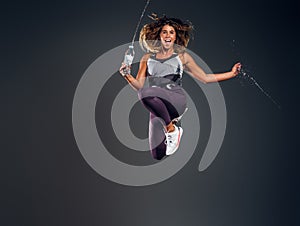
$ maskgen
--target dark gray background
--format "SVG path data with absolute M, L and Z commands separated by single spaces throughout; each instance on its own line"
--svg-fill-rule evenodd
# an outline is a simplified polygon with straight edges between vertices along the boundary
M 228 70 L 236 60 L 241 60 L 261 86 L 281 105 L 280 109 L 253 85 L 246 80 L 234 79 L 221 83 L 228 110 L 228 124 L 225 139 L 219 154 L 211 166 L 204 172 L 198 172 L 197 167 L 203 151 L 209 130 L 209 112 L 201 91 L 193 88 L 193 82 L 186 77 L 186 84 L 198 105 L 200 118 L 204 131 L 194 156 L 182 170 L 167 181 L 149 187 L 128 187 L 110 182 L 93 171 L 81 156 L 73 136 L 71 116 L 73 96 L 77 85 L 84 72 L 92 62 L 107 51 L 131 40 L 137 21 L 146 1 L 93 1 L 6 1 L 1 4 L 1 114 L 1 202 L 0 225 L 183 225 L 223 226 L 244 225 L 255 226 L 278 225 L 299 225 L 299 175 L 296 167 L 299 149 L 297 139 L 297 116 L 299 69 L 296 64 L 299 59 L 299 3 L 295 1 L 274 2 L 270 1 L 212 1 L 152 1 L 146 13 L 155 12 L 192 21 L 195 27 L 195 38 L 188 47 L 196 53 L 216 72 Z M 96 118 L 100 135 L 108 146 L 115 145 L 110 126 L 101 119 L 101 110 L 109 116 L 109 109 L 103 108 L 110 105 L 119 88 L 126 84 L 116 73 L 106 88 L 115 85 L 116 89 L 104 89 L 99 99 Z M 153 162 L 146 153 L 136 153 L 129 150 L 125 156 L 114 149 L 114 155 L 131 163 L 143 164 Z M 140 114 L 138 121 L 146 123 L 147 118 L 141 106 L 135 106 L 132 115 Z M 132 130 L 139 134 L 140 128 L 131 120 Z M 234 38 L 240 57 L 234 52 L 231 43 Z M 145 17 L 143 23 L 150 21 Z

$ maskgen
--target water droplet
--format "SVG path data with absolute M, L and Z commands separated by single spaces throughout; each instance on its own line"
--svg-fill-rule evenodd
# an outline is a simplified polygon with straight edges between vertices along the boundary
M 241 69 L 241 71 L 245 79 L 248 79 L 251 85 L 254 85 L 266 96 L 279 108 L 280 108 L 280 106 L 271 96 L 271 95 L 266 92 L 258 83 L 254 78 L 254 77 L 249 74 L 248 71 L 249 70 Z

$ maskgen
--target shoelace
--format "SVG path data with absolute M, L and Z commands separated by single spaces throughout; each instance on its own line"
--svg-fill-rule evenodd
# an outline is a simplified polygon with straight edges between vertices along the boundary
M 176 136 L 173 136 L 169 134 L 167 134 L 165 144 L 169 146 L 172 146 L 176 145 L 175 138 L 176 140 Z

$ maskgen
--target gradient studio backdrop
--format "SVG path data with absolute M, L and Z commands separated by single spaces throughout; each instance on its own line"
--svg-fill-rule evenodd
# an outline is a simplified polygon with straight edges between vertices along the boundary
M 296 125 L 297 83 L 300 69 L 296 65 L 298 55 L 299 3 L 295 1 L 276 2 L 270 1 L 193 1 L 164 1 L 152 0 L 145 14 L 153 12 L 190 20 L 195 25 L 195 37 L 188 47 L 200 56 L 214 72 L 229 70 L 235 61 L 242 60 L 256 80 L 281 105 L 280 109 L 256 87 L 245 80 L 233 79 L 221 83 L 227 109 L 227 130 L 221 150 L 212 165 L 205 172 L 198 172 L 197 168 L 207 139 L 209 128 L 209 111 L 203 94 L 194 88 L 189 79 L 184 79 L 196 101 L 203 130 L 197 149 L 188 164 L 174 176 L 161 183 L 144 187 L 132 187 L 120 185 L 107 180 L 95 172 L 84 160 L 75 142 L 72 127 L 72 103 L 75 90 L 80 78 L 91 63 L 107 51 L 120 45 L 130 42 L 138 19 L 146 1 L 93 1 L 7 1 L 1 5 L 1 98 L 2 102 L 1 115 L 1 199 L 0 224 L 9 226 L 18 225 L 124 225 L 128 226 L 153 225 L 254 226 L 299 225 L 299 197 L 297 193 L 299 178 L 296 168 L 297 153 L 296 138 Z M 112 87 L 121 88 L 126 82 L 116 74 L 103 92 L 102 106 L 97 105 L 96 121 L 108 146 L 118 145 L 110 141 L 111 127 L 100 118 L 111 114 L 104 108 L 110 104 L 117 91 Z M 145 164 L 151 163 L 150 155 L 129 151 L 120 153 L 114 149 L 113 154 L 123 161 Z M 131 114 L 139 114 L 138 121 L 147 126 L 147 115 L 143 108 L 136 106 Z M 131 120 L 132 130 L 144 137 L 146 132 Z M 231 46 L 234 39 L 241 58 L 237 57 Z M 145 16 L 142 23 L 150 21 Z

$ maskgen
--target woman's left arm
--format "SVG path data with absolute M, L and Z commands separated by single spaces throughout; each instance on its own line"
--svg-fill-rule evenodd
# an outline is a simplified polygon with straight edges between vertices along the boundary
M 191 75 L 192 76 L 204 83 L 218 82 L 220 81 L 227 80 L 234 77 L 240 73 L 241 67 L 241 63 L 237 63 L 232 67 L 231 71 L 222 73 L 214 74 L 206 74 L 201 67 L 198 66 L 194 60 L 191 55 L 186 52 L 182 54 L 182 60 L 185 67 L 185 71 Z

